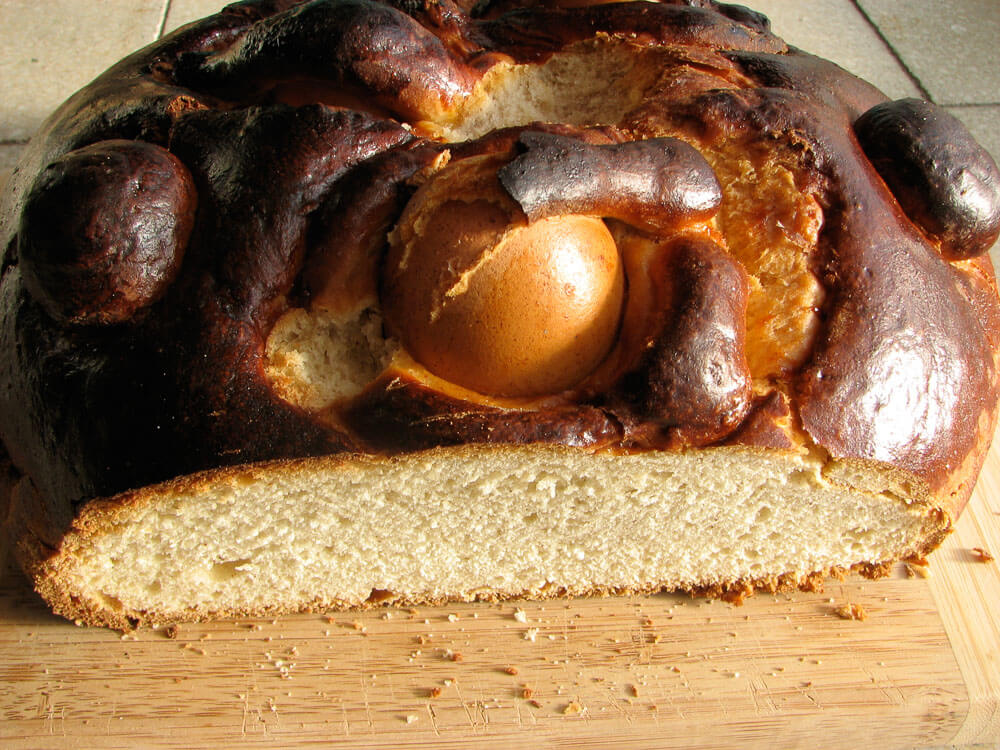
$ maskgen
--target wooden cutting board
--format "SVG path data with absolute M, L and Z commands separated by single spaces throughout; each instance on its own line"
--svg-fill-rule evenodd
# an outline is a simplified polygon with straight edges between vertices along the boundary
M 855 579 L 827 584 L 826 592 L 758 596 L 739 606 L 672 595 L 383 610 L 359 614 L 311 614 L 270 620 L 226 622 L 128 634 L 76 627 L 51 615 L 18 575 L 8 570 L 0 586 L 0 742 L 3 748 L 175 748 L 343 746 L 366 748 L 530 747 L 619 748 L 813 747 L 834 748 L 906 748 L 1000 742 L 1000 622 L 993 612 L 1000 597 L 999 562 L 981 562 L 973 547 L 1000 552 L 1000 459 L 994 448 L 970 507 L 946 545 L 934 555 L 926 578 L 899 567 L 893 577 L 876 582 Z M 854 604 L 866 610 L 865 620 L 843 619 L 836 610 Z

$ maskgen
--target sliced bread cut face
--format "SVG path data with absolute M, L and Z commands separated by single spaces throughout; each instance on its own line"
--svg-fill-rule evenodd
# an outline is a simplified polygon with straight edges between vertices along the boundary
M 800 451 L 774 455 L 746 448 L 628 454 L 582 452 L 554 446 L 464 447 L 438 449 L 391 458 L 315 458 L 208 472 L 93 503 L 84 508 L 53 557 L 37 556 L 33 571 L 44 595 L 68 618 L 115 627 L 221 617 L 259 616 L 317 608 L 357 608 L 379 603 L 416 604 L 448 601 L 685 590 L 738 597 L 755 588 L 775 589 L 814 585 L 816 576 L 858 569 L 872 575 L 890 561 L 924 554 L 948 529 L 948 521 L 927 502 L 901 500 L 890 488 L 895 479 L 868 471 L 864 491 L 829 480 L 820 458 Z

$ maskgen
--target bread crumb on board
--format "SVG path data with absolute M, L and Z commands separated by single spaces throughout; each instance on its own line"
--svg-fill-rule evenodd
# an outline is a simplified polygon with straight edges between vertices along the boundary
M 982 563 L 992 562 L 994 558 L 985 548 L 979 547 L 974 547 L 970 550 L 975 560 Z
M 931 574 L 928 562 L 926 558 L 916 558 L 905 561 L 905 569 L 908 577 L 912 578 L 917 577 L 925 579 L 930 578 Z
M 866 620 L 868 616 L 866 610 L 862 605 L 854 603 L 848 603 L 834 608 L 834 613 L 842 619 L 861 621 Z

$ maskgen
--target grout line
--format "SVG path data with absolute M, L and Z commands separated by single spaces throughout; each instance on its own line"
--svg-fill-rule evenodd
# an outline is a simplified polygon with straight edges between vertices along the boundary
M 917 88 L 923 98 L 930 102 L 935 103 L 930 93 L 915 74 L 906 63 L 901 55 L 876 23 L 872 19 L 862 6 L 858 0 L 851 0 L 854 6 L 873 30 L 900 65 L 911 81 Z
M 164 33 L 168 17 L 171 7 L 172 0 L 164 0 L 163 8 L 160 17 L 156 34 L 156 39 L 158 40 L 162 38 Z

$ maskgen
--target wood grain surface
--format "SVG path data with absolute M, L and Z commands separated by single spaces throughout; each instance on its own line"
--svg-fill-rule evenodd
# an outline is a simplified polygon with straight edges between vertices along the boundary
M 899 565 L 891 579 L 829 582 L 824 592 L 758 596 L 739 606 L 673 595 L 380 610 L 364 613 L 319 613 L 269 620 L 224 622 L 126 634 L 76 627 L 51 615 L 18 575 L 8 570 L 0 588 L 0 746 L 6 748 L 167 748 L 336 746 L 370 748 L 530 747 L 617 748 L 811 747 L 884 749 L 998 742 L 998 654 L 1000 631 L 993 612 L 1000 590 L 997 562 L 984 562 L 972 548 L 999 551 L 1000 461 L 994 448 L 974 498 L 954 535 L 932 559 L 927 578 Z M 867 619 L 843 619 L 838 609 L 860 604 Z

